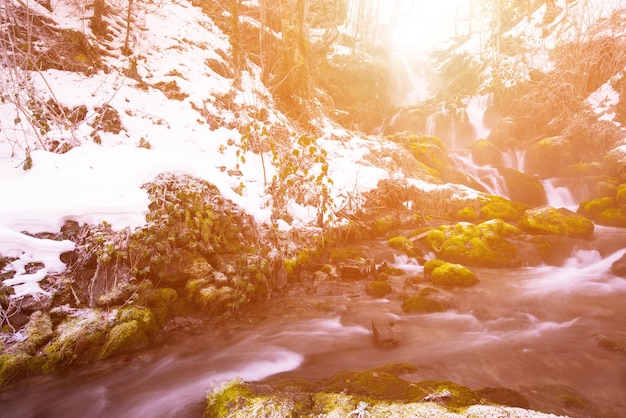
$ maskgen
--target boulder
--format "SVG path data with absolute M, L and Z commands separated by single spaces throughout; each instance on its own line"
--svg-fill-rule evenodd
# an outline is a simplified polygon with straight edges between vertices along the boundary
M 390 348 L 398 345 L 401 339 L 401 329 L 396 321 L 384 319 L 376 319 L 372 321 L 372 330 L 375 344 L 381 348 Z
M 392 286 L 388 282 L 380 280 L 374 280 L 366 283 L 365 290 L 367 294 L 375 298 L 383 298 L 387 295 L 392 293 Z
M 527 150 L 525 156 L 525 173 L 540 175 L 541 178 L 558 177 L 563 176 L 567 171 L 567 167 L 575 162 L 573 146 L 570 141 L 561 136 L 554 136 L 545 138 L 531 145 Z
M 543 207 L 545 208 L 530 209 L 525 212 L 519 222 L 519 227 L 523 230 L 532 234 L 568 236 L 568 237 L 589 239 L 593 236 L 594 226 L 590 220 L 583 216 L 564 208 Z
M 404 312 L 411 313 L 427 313 L 442 312 L 447 310 L 447 306 L 442 302 L 438 300 L 429 297 L 423 296 L 414 296 L 406 299 L 403 303 L 401 307 Z
M 615 148 L 605 155 L 604 164 L 605 170 L 608 175 L 616 179 L 622 183 L 626 183 L 626 144 L 620 146 Z
M 478 283 L 479 280 L 472 271 L 465 267 L 458 264 L 444 263 L 433 270 L 430 275 L 431 282 L 436 285 L 447 286 L 471 286 Z
M 504 178 L 510 200 L 524 204 L 531 207 L 544 206 L 547 202 L 547 198 L 545 190 L 538 176 L 526 174 L 510 168 L 503 167 L 499 167 L 497 172 Z
M 492 142 L 485 139 L 478 139 L 470 144 L 471 153 L 474 164 L 481 166 L 489 165 L 494 166 L 502 166 L 502 151 Z
M 617 276 L 626 278 L 626 254 L 624 254 L 621 258 L 617 260 L 612 264 L 611 269 L 612 274 L 616 275 Z

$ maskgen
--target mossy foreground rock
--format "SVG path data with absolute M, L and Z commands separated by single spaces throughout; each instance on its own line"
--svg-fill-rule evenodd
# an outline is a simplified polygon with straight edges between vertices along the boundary
M 471 270 L 459 264 L 453 264 L 443 262 L 445 263 L 433 263 L 436 264 L 431 270 L 431 266 L 425 267 L 425 275 L 427 270 L 429 272 L 428 276 L 434 285 L 449 286 L 471 286 L 478 283 L 480 281 Z M 427 264 L 437 260 L 431 260 L 425 264 Z
M 526 211 L 520 220 L 519 225 L 521 229 L 533 234 L 540 234 L 564 236 L 587 239 L 592 237 L 594 230 L 594 225 L 590 220 L 583 216 L 564 208 L 543 207 L 545 208 L 531 209 Z
M 236 380 L 224 383 L 211 390 L 207 397 L 207 407 L 204 414 L 204 418 L 225 417 L 334 417 L 439 417 L 443 418 L 504 416 L 511 417 L 556 417 L 552 415 L 509 406 L 496 405 L 486 397 L 481 396 L 480 392 L 448 381 L 430 381 L 412 382 L 399 377 L 405 374 L 417 372 L 417 368 L 409 364 L 393 364 L 363 371 L 343 371 L 330 378 L 319 381 L 309 381 L 291 378 L 275 379 L 252 383 Z M 515 399 L 516 404 L 524 403 L 525 398 L 519 395 L 507 397 Z
M 507 240 L 521 233 L 520 229 L 499 219 L 494 219 L 477 225 L 466 222 L 461 222 L 454 225 L 444 225 L 430 231 L 426 238 L 426 242 L 437 254 L 440 259 L 453 263 L 474 266 L 497 267 L 511 267 L 520 265 L 521 261 L 517 257 L 518 253 L 517 248 Z
M 615 192 L 615 198 L 607 196 L 587 201 L 582 201 L 577 210 L 578 213 L 602 225 L 618 227 L 626 227 L 626 184 L 621 184 Z

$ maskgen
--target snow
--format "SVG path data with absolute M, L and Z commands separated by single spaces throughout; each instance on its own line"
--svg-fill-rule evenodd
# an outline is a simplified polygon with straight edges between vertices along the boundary
M 275 173 L 270 152 L 262 156 L 245 151 L 245 164 L 238 159 L 242 135 L 236 123 L 253 120 L 221 106 L 217 97 L 235 90 L 234 103 L 255 109 L 265 107 L 269 112 L 268 122 L 285 122 L 286 118 L 275 111 L 259 78 L 259 69 L 252 67 L 242 73 L 240 87 L 233 86 L 233 81 L 214 73 L 205 63 L 210 59 L 224 61 L 216 50 L 229 51 L 228 39 L 201 10 L 183 2 L 166 0 L 157 7 L 146 5 L 135 11 L 137 24 L 131 36 L 132 48 L 144 89 L 137 81 L 122 76 L 131 59 L 114 53 L 104 58 L 110 70 L 88 76 L 56 70 L 35 73 L 29 81 L 40 97 L 50 97 L 69 109 L 84 105 L 88 111 L 86 119 L 73 127 L 53 128 L 47 136 L 80 144 L 62 155 L 38 149 L 41 140 L 24 119 L 16 123 L 16 111 L 10 102 L 0 105 L 0 196 L 0 255 L 13 259 L 2 271 L 15 273 L 3 283 L 14 288 L 16 297 L 32 294 L 47 294 L 38 283 L 48 275 L 64 272 L 65 265 L 60 261 L 60 254 L 74 249 L 74 242 L 36 238 L 31 235 L 45 232 L 56 233 L 68 219 L 83 224 L 109 223 L 115 230 L 142 227 L 150 200 L 141 186 L 162 173 L 184 173 L 209 181 L 227 198 L 239 205 L 261 223 L 270 223 L 272 213 L 262 168 L 264 161 L 268 182 Z M 334 182 L 330 191 L 339 207 L 346 191 L 364 192 L 371 189 L 389 173 L 361 161 L 371 145 L 367 139 L 359 139 L 328 121 L 323 121 L 323 138 L 318 140 L 318 147 L 328 152 L 329 173 Z M 59 0 L 52 3 L 53 13 L 40 9 L 62 27 L 89 32 L 84 19 L 85 10 L 70 0 Z M 98 131 L 101 144 L 95 144 L 91 137 L 98 108 L 106 104 L 117 110 L 124 129 L 118 134 Z M 316 224 L 317 208 L 289 202 L 287 210 L 294 218 L 291 224 L 281 220 L 277 226 L 283 231 Z M 157 82 L 174 82 L 188 96 L 182 100 L 170 100 L 154 86 Z M 222 119 L 218 127 L 210 127 L 207 117 L 192 108 L 206 109 L 208 115 Z M 25 265 L 39 261 L 44 267 L 34 272 L 26 272 Z M 1 72 L 0 84 L 6 90 L 16 89 Z M 26 172 L 23 168 L 28 148 L 33 167 Z M 125 32 L 121 31 L 111 44 L 122 46 Z M 126 12 L 122 4 L 113 4 L 120 13 Z M 227 171 L 237 169 L 241 176 L 230 176 Z M 150 149 L 139 147 L 140 140 L 149 143 Z M 243 192 L 239 194 L 233 190 L 243 185 Z M 111 28 L 120 24 L 110 19 Z
M 125 41 L 126 2 L 107 3 L 118 15 L 106 17 L 114 38 L 101 49 L 112 48 L 104 58 L 108 70 L 89 75 L 52 70 L 31 74 L 31 79 L 0 67 L 0 92 L 26 95 L 18 80 L 31 86 L 44 101 L 50 98 L 70 109 L 85 105 L 88 117 L 74 126 L 53 127 L 47 137 L 78 145 L 62 155 L 41 150 L 41 138 L 10 102 L 0 103 L 0 255 L 13 259 L 1 272 L 15 272 L 4 284 L 15 287 L 15 297 L 46 293 L 38 284 L 48 275 L 62 273 L 65 267 L 60 260 L 61 253 L 74 249 L 74 242 L 36 238 L 31 235 L 45 232 L 56 233 L 68 219 L 84 224 L 108 223 L 116 230 L 141 227 L 145 222 L 149 201 L 146 191 L 140 187 L 162 173 L 188 174 L 214 184 L 225 197 L 241 207 L 261 223 L 273 223 L 268 183 L 277 171 L 270 152 L 260 155 L 242 149 L 242 129 L 254 120 L 254 112 L 261 108 L 268 109 L 267 123 L 288 125 L 287 118 L 274 109 L 270 94 L 260 80 L 260 69 L 251 64 L 242 73 L 238 84 L 213 71 L 208 63 L 215 60 L 228 65 L 223 57 L 230 54 L 229 38 L 198 8 L 187 2 L 164 0 L 157 4 L 143 3 L 136 6 L 129 46 L 133 54 L 127 58 L 119 52 Z M 335 211 L 342 208 L 348 200 L 373 189 L 382 178 L 405 178 L 402 172 L 378 167 L 366 160 L 371 150 L 387 156 L 392 151 L 383 150 L 380 140 L 351 133 L 326 120 L 319 120 L 322 135 L 316 142 L 319 149 L 327 152 L 329 187 Z M 74 29 L 89 34 L 87 9 L 73 0 L 52 0 L 52 13 L 40 7 L 39 11 L 55 21 L 60 27 Z M 286 209 L 294 221 L 277 220 L 275 225 L 282 231 L 316 225 L 318 208 L 288 201 Z M 98 131 L 99 145 L 93 142 L 93 125 L 103 104 L 118 111 L 123 129 L 119 134 Z M 475 195 L 475 191 L 450 185 L 436 186 L 425 181 L 407 178 L 407 182 L 427 191 L 451 186 L 458 197 Z M 540 8 L 526 25 L 517 29 L 529 39 L 541 38 L 536 23 L 543 15 Z M 174 82 L 186 97 L 181 100 L 168 99 L 156 84 Z M 483 50 L 479 36 L 473 36 L 463 48 Z M 134 61 L 141 81 L 125 77 L 124 73 Z M 609 103 L 613 93 L 607 87 L 593 100 Z M 238 110 L 231 109 L 223 97 L 231 93 Z M 39 261 L 44 267 L 34 272 L 25 266 Z M 32 161 L 32 169 L 23 170 L 28 150 Z M 245 162 L 239 160 L 238 151 L 245 155 Z M 228 175 L 234 169 L 241 175 Z M 147 142 L 150 149 L 139 146 Z

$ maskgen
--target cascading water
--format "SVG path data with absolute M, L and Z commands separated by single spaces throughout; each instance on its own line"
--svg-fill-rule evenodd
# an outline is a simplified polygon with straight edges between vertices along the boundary
M 624 323 L 626 316 L 626 280 L 610 274 L 610 265 L 626 252 L 626 248 L 604 255 L 602 246 L 592 240 L 587 248 L 578 249 L 563 265 L 510 269 L 473 268 L 481 282 L 469 289 L 438 288 L 437 294 L 447 300 L 448 308 L 445 312 L 427 314 L 403 312 L 401 293 L 417 293 L 408 280 L 422 274 L 423 268 L 412 259 L 395 253 L 383 242 L 370 242 L 367 247 L 394 260 L 393 265 L 406 271 L 406 275 L 388 277 L 394 293 L 383 299 L 371 298 L 364 290 L 366 280 L 343 282 L 351 287 L 339 296 L 307 295 L 297 292 L 259 303 L 235 317 L 225 319 L 216 327 L 198 327 L 194 331 L 165 338 L 159 346 L 135 355 L 131 361 L 124 361 L 129 356 L 105 361 L 63 373 L 28 380 L 20 387 L 0 393 L 0 417 L 22 418 L 44 416 L 118 418 L 144 416 L 189 418 L 202 416 L 206 389 L 234 377 L 257 380 L 273 374 L 311 379 L 325 378 L 344 370 L 361 370 L 390 363 L 407 362 L 419 367 L 410 380 L 448 380 L 477 389 L 481 387 L 503 387 L 518 391 L 530 401 L 531 408 L 563 415 L 564 399 L 578 399 L 577 407 L 568 409 L 567 414 L 576 418 L 619 418 L 626 409 L 624 350 L 614 348 L 626 342 Z M 371 328 L 372 319 L 391 318 L 402 329 L 402 338 L 396 348 L 382 350 L 374 344 Z M 626 243 L 626 230 L 611 229 L 616 242 Z
M 474 136 L 473 140 L 482 139 L 486 139 L 492 130 L 485 125 L 484 115 L 489 106 L 493 105 L 493 93 L 483 95 L 473 96 L 468 99 L 465 104 L 465 109 L 470 123 L 474 129 L 475 136 Z
M 542 181 L 542 183 L 546 192 L 547 200 L 547 205 L 558 208 L 563 207 L 575 211 L 578 205 L 573 196 L 569 188 L 557 185 L 555 179 L 547 179 Z

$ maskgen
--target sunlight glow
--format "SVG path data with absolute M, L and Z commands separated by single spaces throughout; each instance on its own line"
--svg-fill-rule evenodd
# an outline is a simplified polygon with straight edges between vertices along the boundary
M 424 51 L 433 48 L 436 44 L 441 43 L 456 35 L 467 33 L 468 24 L 472 7 L 473 0 L 438 0 L 434 1 L 422 0 L 396 0 L 390 11 L 390 21 L 392 25 L 396 22 L 392 31 L 392 41 L 394 45 L 413 48 Z

